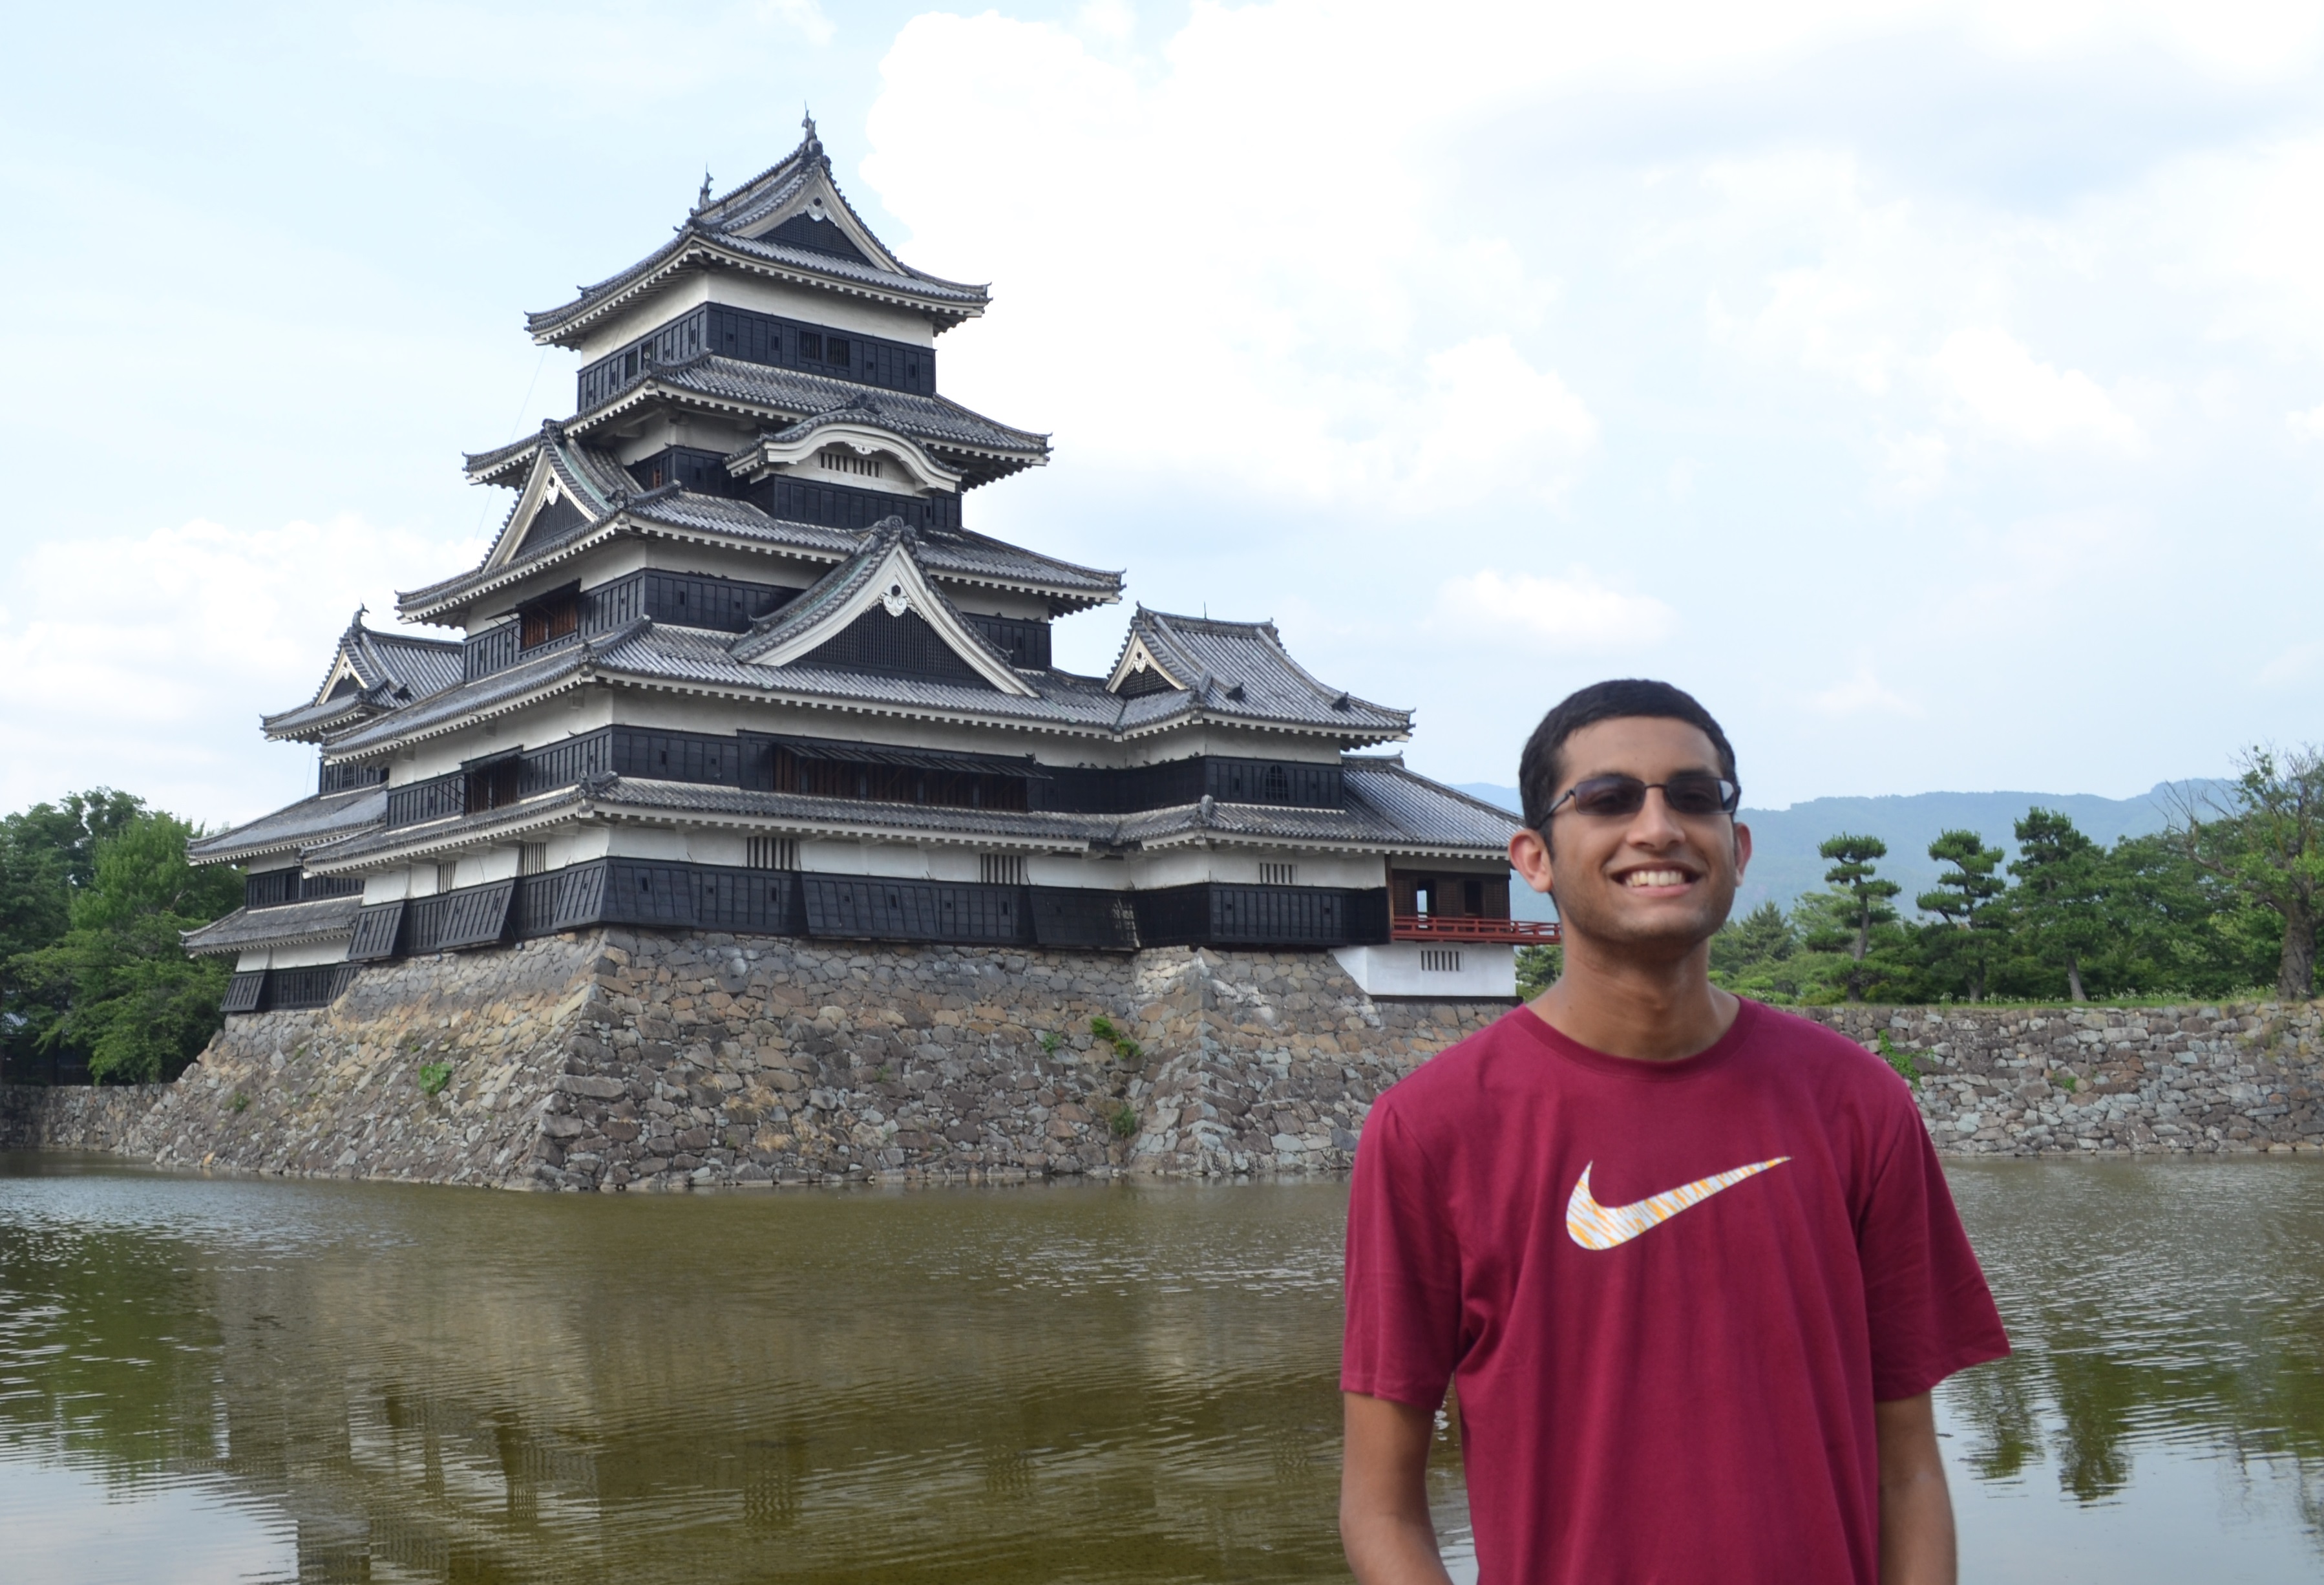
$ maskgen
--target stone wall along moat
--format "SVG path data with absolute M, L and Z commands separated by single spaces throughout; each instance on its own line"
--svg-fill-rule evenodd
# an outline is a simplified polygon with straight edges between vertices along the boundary
M 1004 1181 L 1050 1174 L 1268 1175 L 1344 1171 L 1373 1098 L 1429 1057 L 1508 1011 L 1502 1004 L 1381 1001 L 1364 996 L 1327 953 L 1160 950 L 1125 955 L 930 946 L 836 945 L 788 939 L 604 931 L 368 969 L 331 1007 L 236 1016 L 174 1085 L 0 1092 L 0 1144 L 111 1150 L 171 1166 L 537 1188 L 710 1187 L 861 1181 Z M 1914 1063 L 1923 1115 L 1941 1149 L 1965 1154 L 2074 1154 L 2324 1150 L 2324 1014 L 2306 1005 L 2137 1009 L 1823 1008 L 1810 1016 Z

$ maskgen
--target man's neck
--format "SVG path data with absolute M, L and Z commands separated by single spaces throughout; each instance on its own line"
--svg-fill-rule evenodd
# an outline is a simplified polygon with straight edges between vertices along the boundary
M 1645 1061 L 1671 1061 L 1698 1054 L 1717 1042 L 1732 1024 L 1741 1006 L 1736 996 L 1709 983 L 1707 941 L 1680 959 L 1658 962 L 1610 955 L 1582 938 L 1569 938 L 1564 949 L 1564 968 L 1560 978 L 1529 1005 L 1532 1012 L 1565 1036 L 1594 1051 Z

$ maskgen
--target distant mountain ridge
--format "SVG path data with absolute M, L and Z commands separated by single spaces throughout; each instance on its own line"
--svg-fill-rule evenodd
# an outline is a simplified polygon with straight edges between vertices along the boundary
M 2175 786 L 2200 792 L 2224 782 L 2160 783 L 2145 795 L 2126 799 L 2024 792 L 1938 792 L 1873 797 L 1831 797 L 1808 800 L 1784 810 L 1742 810 L 1739 817 L 1752 830 L 1755 853 L 1738 900 L 1738 914 L 1771 899 L 1786 907 L 1803 893 L 1821 889 L 1828 863 L 1815 851 L 1821 842 L 1842 832 L 1877 836 L 1889 847 L 1878 871 L 1904 887 L 1899 902 L 1909 918 L 1914 896 L 1932 887 L 1942 867 L 1927 858 L 1927 846 L 1947 829 L 1969 829 L 2014 857 L 2013 825 L 2034 807 L 2065 812 L 2091 839 L 2109 847 L 2120 838 L 2163 830 L 2169 820 L 2165 795 Z M 1522 807 L 1517 789 L 1489 783 L 1466 783 L 1458 790 L 1515 811 Z M 1518 916 L 1552 917 L 1544 903 L 1537 915 L 1528 914 L 1519 895 Z

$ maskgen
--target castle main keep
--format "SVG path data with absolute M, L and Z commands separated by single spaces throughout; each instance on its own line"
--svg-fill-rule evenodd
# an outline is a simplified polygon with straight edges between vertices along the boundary
M 1133 609 L 1109 672 L 1082 676 L 1052 664 L 1053 624 L 1120 603 L 1123 578 L 977 533 L 971 493 L 1051 460 L 1047 437 L 988 418 L 939 391 L 937 339 L 987 308 L 987 289 L 935 278 L 899 260 L 844 200 L 812 123 L 788 158 L 721 197 L 706 190 L 667 244 L 527 323 L 534 340 L 578 354 L 575 412 L 514 443 L 468 456 L 467 477 L 514 497 L 480 564 L 398 597 L 405 633 L 350 622 L 310 698 L 262 721 L 268 737 L 318 746 L 315 795 L 196 845 L 196 859 L 245 867 L 246 906 L 188 937 L 189 950 L 235 958 L 221 1050 L 248 1034 L 236 1021 L 428 996 L 426 961 L 617 930 L 668 941 L 788 941 L 806 957 L 903 949 L 1087 964 L 1086 982 L 1129 985 L 1169 957 L 1263 952 L 1328 984 L 1335 1006 L 1508 1003 L 1516 948 L 1554 929 L 1510 918 L 1508 813 L 1411 773 L 1388 747 L 1410 737 L 1412 715 L 1321 681 L 1295 661 L 1273 624 Z

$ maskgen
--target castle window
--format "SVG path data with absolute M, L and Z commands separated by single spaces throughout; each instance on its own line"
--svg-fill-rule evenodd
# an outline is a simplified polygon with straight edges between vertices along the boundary
M 1460 949 L 1425 947 L 1421 949 L 1419 967 L 1423 972 L 1440 972 L 1459 973 L 1462 969 L 1462 953 Z
M 747 839 L 747 867 L 753 869 L 767 870 L 795 870 L 799 867 L 797 839 L 769 837 L 753 837 Z
M 835 449 L 827 449 L 818 454 L 818 463 L 823 469 L 872 477 L 884 477 L 884 465 L 877 457 L 866 457 Z
M 436 867 L 437 890 L 439 894 L 454 890 L 456 881 L 457 861 L 438 862 Z
M 520 647 L 528 649 L 574 635 L 579 627 L 580 602 L 577 589 L 566 589 L 527 606 L 521 616 Z
M 851 360 L 851 345 L 846 339 L 833 338 L 829 341 L 825 356 L 827 361 L 840 367 L 849 366 Z
M 524 842 L 520 845 L 520 876 L 539 876 L 547 870 L 547 842 Z
M 799 356 L 802 359 L 822 361 L 822 338 L 818 333 L 803 331 L 799 335 Z
M 980 879 L 987 884 L 1019 885 L 1027 884 L 1027 863 L 1024 855 L 1008 854 L 987 854 L 980 856 Z
M 1285 862 L 1262 862 L 1259 866 L 1260 885 L 1288 885 L 1296 884 L 1296 864 Z

